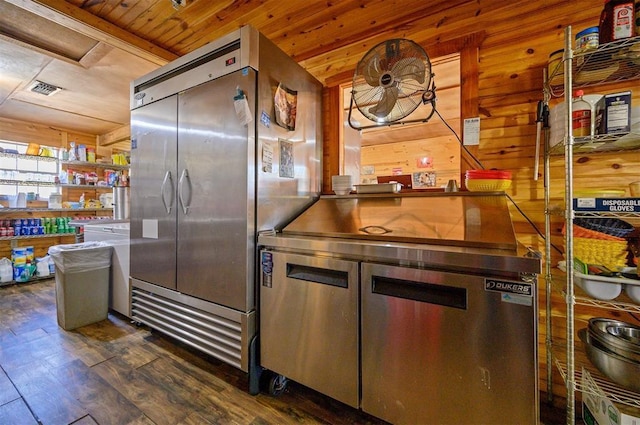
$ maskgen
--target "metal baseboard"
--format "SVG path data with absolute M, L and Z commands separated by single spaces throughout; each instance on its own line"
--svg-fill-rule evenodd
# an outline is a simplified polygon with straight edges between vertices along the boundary
M 255 333 L 255 312 L 243 313 L 138 280 L 132 279 L 131 319 L 146 325 L 196 349 L 223 361 L 246 372 L 249 370 L 249 344 Z

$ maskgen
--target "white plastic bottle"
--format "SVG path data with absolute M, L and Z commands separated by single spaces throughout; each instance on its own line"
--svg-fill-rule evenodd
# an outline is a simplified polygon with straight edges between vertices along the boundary
M 572 106 L 573 109 L 572 114 L 572 128 L 574 137 L 583 137 L 591 135 L 591 104 L 583 99 L 584 92 L 581 90 L 577 90 L 574 96 Z

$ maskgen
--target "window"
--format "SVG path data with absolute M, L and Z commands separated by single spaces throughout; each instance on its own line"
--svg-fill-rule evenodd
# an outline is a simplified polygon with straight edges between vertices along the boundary
M 460 144 L 448 125 L 459 135 L 461 126 L 460 93 L 461 87 L 460 74 L 460 54 L 453 54 L 431 60 L 436 88 L 436 108 L 447 124 L 444 124 L 438 115 L 434 114 L 428 122 L 391 125 L 357 131 L 350 128 L 347 122 L 347 118 L 350 106 L 350 85 L 343 86 L 343 102 L 345 121 L 342 137 L 342 173 L 352 175 L 355 183 L 379 183 L 379 177 L 386 177 L 394 175 L 405 175 L 412 183 L 413 188 L 443 187 L 451 179 L 458 180 L 460 175 Z M 431 105 L 422 105 L 411 114 L 406 119 L 422 119 L 427 117 L 431 110 Z M 364 126 L 371 123 L 353 107 L 352 119 Z
M 41 157 L 26 155 L 29 144 L 0 140 L 0 147 L 2 151 L 0 155 L 0 195 L 7 196 L 14 196 L 21 192 L 31 194 L 38 199 L 48 199 L 50 194 L 58 192 L 55 184 L 58 173 L 58 164 L 56 160 L 57 150 L 51 148 L 52 157 Z

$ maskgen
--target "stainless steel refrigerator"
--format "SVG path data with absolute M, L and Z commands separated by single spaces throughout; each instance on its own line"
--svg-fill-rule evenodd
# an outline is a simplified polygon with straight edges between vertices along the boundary
M 321 180 L 321 84 L 271 42 L 250 26 L 237 30 L 131 83 L 131 254 L 132 318 L 245 371 L 255 365 L 257 232 L 273 229 L 291 220 L 319 196 Z

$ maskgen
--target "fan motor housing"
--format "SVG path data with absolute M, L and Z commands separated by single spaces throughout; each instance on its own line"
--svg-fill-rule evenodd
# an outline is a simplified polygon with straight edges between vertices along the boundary
M 394 81 L 394 80 L 393 76 L 389 73 L 385 73 L 381 75 L 380 80 L 380 85 L 384 87 L 388 87 L 392 85 Z

